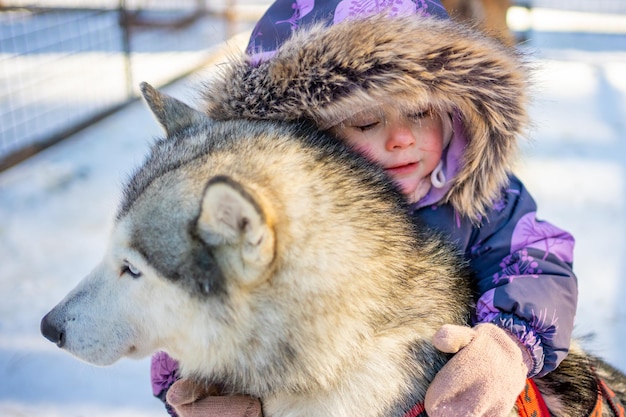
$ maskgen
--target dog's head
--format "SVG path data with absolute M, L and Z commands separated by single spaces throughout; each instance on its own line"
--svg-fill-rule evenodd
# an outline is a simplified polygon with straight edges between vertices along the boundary
M 198 346 L 219 346 L 229 350 L 233 347 L 215 342 L 232 340 L 223 333 L 229 329 L 246 334 L 245 326 L 254 324 L 246 303 L 237 298 L 246 292 L 235 290 L 256 287 L 269 279 L 275 256 L 274 214 L 265 198 L 228 175 L 207 175 L 204 163 L 199 160 L 206 135 L 236 134 L 247 129 L 216 128 L 208 118 L 182 103 L 143 85 L 144 97 L 166 132 L 167 138 L 156 145 L 145 163 L 134 175 L 127 187 L 104 259 L 71 293 L 43 318 L 40 328 L 45 337 L 85 361 L 100 365 L 109 365 L 124 356 L 142 357 L 166 347 L 174 356 L 186 356 Z M 189 341 L 190 333 L 198 338 Z M 208 170 L 215 171 L 219 163 Z

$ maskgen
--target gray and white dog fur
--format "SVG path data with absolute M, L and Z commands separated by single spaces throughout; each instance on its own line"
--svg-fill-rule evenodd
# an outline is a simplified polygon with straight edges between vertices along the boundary
M 239 120 L 216 121 L 143 83 L 143 96 L 167 134 L 155 143 L 144 164 L 132 175 L 117 213 L 110 243 L 101 263 L 41 321 L 42 334 L 76 357 L 95 365 L 109 365 L 123 357 L 141 358 L 163 349 L 180 362 L 181 375 L 209 383 L 219 382 L 234 392 L 260 397 L 265 416 L 402 416 L 417 403 L 422 402 L 430 381 L 449 357 L 433 348 L 431 338 L 442 324 L 468 324 L 472 302 L 468 271 L 452 248 L 434 234 L 416 225 L 408 216 L 406 203 L 384 172 L 330 136 L 305 123 Z M 598 396 L 592 365 L 623 401 L 626 389 L 626 376 L 576 347 L 557 370 L 536 382 L 554 416 L 586 416 Z

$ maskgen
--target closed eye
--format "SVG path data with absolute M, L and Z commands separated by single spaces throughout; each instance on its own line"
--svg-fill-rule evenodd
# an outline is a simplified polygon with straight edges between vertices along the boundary
M 380 122 L 372 122 L 374 123 L 370 123 L 362 125 L 352 126 L 355 128 L 361 131 L 367 131 L 373 129 L 377 126 L 378 126 Z
M 127 274 L 133 278 L 135 279 L 141 277 L 141 271 L 140 271 L 135 267 L 131 264 L 126 261 L 125 261 L 123 267 L 122 265 L 120 276 Z

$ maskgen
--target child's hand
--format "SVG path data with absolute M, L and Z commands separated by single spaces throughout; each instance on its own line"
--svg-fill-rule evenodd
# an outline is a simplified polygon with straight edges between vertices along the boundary
M 427 413 L 431 417 L 467 416 L 476 417 L 504 417 L 510 415 L 517 398 L 523 389 L 529 371 L 530 357 L 509 333 L 493 324 L 485 323 L 472 328 L 453 325 L 444 325 L 434 336 L 433 343 L 436 348 L 447 353 L 455 353 L 448 363 L 439 371 L 426 393 L 425 406 Z
M 241 395 L 231 396 L 220 396 L 214 387 L 208 387 L 196 383 L 189 379 L 182 379 L 175 382 L 170 388 L 167 394 L 167 401 L 174 409 L 179 417 L 262 417 L 261 403 L 258 399 L 248 396 Z

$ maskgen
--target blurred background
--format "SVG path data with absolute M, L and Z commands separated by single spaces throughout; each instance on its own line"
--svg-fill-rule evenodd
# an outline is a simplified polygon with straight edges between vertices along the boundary
M 137 97 L 139 81 L 148 80 L 158 87 L 180 78 L 207 64 L 217 45 L 253 24 L 255 17 L 261 15 L 269 2 L 250 0 L 242 1 L 228 0 L 211 1 L 199 0 L 75 0 L 14 1 L 0 0 L 0 64 L 3 71 L 0 91 L 0 168 L 7 167 L 112 112 Z
M 263 0 L 43 0 L 0 0 L 0 417 L 166 416 L 163 406 L 150 394 L 149 361 L 123 360 L 109 368 L 97 368 L 78 362 L 39 335 L 39 321 L 99 260 L 105 248 L 122 182 L 143 157 L 160 130 L 137 96 L 139 82 L 146 81 L 193 105 L 197 97 L 194 89 L 222 61 L 244 49 L 250 29 L 270 3 Z M 534 70 L 531 115 L 533 122 L 517 171 L 539 203 L 539 216 L 572 233 L 576 237 L 575 270 L 579 278 L 580 302 L 576 331 L 586 347 L 626 371 L 626 169 L 626 0 L 445 0 L 453 18 L 473 21 L 506 43 L 525 52 Z

